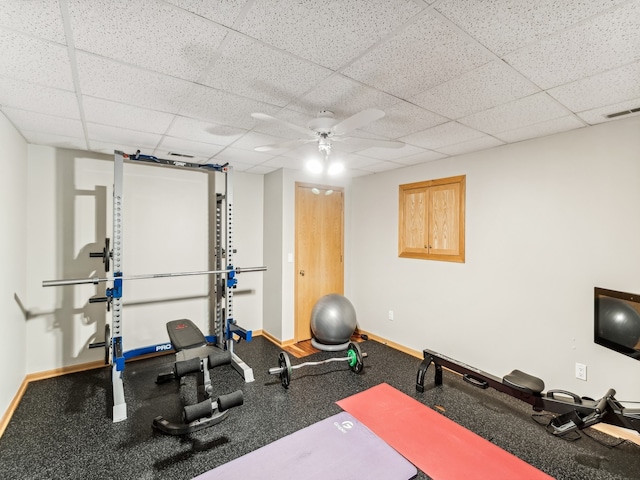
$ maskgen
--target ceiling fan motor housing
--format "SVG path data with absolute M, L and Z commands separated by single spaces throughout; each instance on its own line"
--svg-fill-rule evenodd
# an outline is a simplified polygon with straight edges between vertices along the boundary
M 323 110 L 318 113 L 317 118 L 310 121 L 307 125 L 307 127 L 315 132 L 319 133 L 323 133 L 328 135 L 332 134 L 331 128 L 337 123 L 334 117 L 334 112 L 327 110 Z

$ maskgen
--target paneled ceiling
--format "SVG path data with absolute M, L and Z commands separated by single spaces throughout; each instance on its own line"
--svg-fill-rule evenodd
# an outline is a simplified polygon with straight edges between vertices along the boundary
M 362 176 L 610 121 L 606 115 L 640 108 L 640 0 L 165 0 L 0 0 L 0 109 L 30 143 L 110 153 L 117 149 L 131 154 L 136 150 L 163 158 L 188 159 L 200 163 L 231 163 L 237 170 L 264 174 L 280 168 L 303 169 L 307 157 L 320 155 L 315 142 L 261 151 L 254 148 L 302 138 L 305 133 L 277 122 L 254 119 L 250 114 L 258 112 L 304 127 L 321 111 L 330 110 L 339 121 L 371 107 L 387 114 L 349 133 L 353 137 L 404 142 L 401 148 L 363 147 L 362 143 L 333 142 L 330 158 L 340 159 L 347 165 L 346 175 Z

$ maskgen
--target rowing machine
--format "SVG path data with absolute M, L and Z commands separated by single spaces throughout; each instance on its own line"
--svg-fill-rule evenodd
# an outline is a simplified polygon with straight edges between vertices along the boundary
M 424 393 L 424 381 L 429 365 L 433 363 L 435 370 L 435 386 L 443 384 L 442 370 L 443 366 L 462 375 L 464 380 L 474 386 L 481 388 L 493 388 L 532 405 L 534 411 L 547 411 L 558 415 L 551 421 L 550 426 L 554 435 L 562 436 L 572 431 L 584 429 L 600 422 L 634 430 L 640 433 L 640 409 L 629 409 L 620 404 L 615 398 L 616 391 L 610 388 L 602 398 L 595 400 L 563 390 L 550 390 L 544 393 L 544 380 L 515 369 L 501 379 L 478 369 L 425 348 L 423 352 L 424 358 L 419 367 L 416 382 L 416 390 Z

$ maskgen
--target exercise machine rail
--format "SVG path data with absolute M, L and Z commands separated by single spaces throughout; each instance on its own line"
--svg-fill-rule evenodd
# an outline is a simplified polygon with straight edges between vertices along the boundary
M 481 388 L 492 388 L 532 405 L 534 411 L 545 411 L 560 415 L 552 421 L 553 434 L 561 436 L 571 431 L 585 428 L 601 422 L 616 426 L 634 430 L 640 433 L 640 409 L 625 408 L 615 397 L 616 391 L 611 387 L 604 396 L 597 400 L 579 396 L 564 390 L 550 390 L 544 393 L 544 382 L 540 379 L 515 369 L 502 379 L 471 366 L 430 350 L 423 349 L 424 358 L 419 367 L 416 380 L 416 391 L 424 392 L 425 376 L 429 366 L 433 363 L 435 371 L 434 383 L 436 387 L 443 384 L 442 366 L 462 375 L 464 380 L 474 386 Z

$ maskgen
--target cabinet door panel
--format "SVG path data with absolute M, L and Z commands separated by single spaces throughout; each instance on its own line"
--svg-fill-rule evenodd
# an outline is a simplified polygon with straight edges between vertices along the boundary
M 412 189 L 404 192 L 402 205 L 404 206 L 402 218 L 403 220 L 402 230 L 403 234 L 401 238 L 404 244 L 400 246 L 401 251 L 410 252 L 423 252 L 427 245 L 427 226 L 426 215 L 427 193 L 427 189 Z
M 429 253 L 434 254 L 455 255 L 459 255 L 459 215 L 460 207 L 459 203 L 460 193 L 460 183 L 450 184 L 431 187 L 429 191 Z

